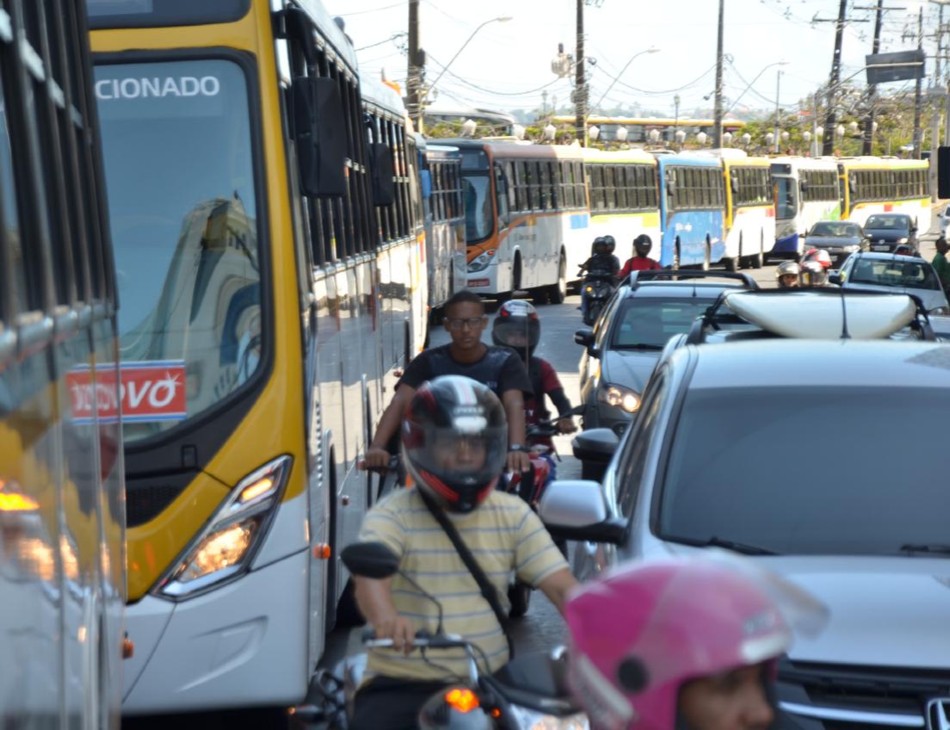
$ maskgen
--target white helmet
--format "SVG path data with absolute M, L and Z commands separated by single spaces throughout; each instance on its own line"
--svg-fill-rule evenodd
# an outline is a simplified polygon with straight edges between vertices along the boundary
M 776 273 L 776 278 L 780 278 L 787 275 L 799 276 L 801 272 L 801 267 L 796 261 L 784 261 L 777 266 Z

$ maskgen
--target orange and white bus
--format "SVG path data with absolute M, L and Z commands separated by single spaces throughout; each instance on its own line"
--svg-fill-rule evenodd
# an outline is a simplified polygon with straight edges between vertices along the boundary
M 576 266 L 572 270 L 571 263 L 586 260 L 590 247 L 590 219 L 582 153 L 579 148 L 481 140 L 458 139 L 447 142 L 461 150 L 468 267 L 468 289 L 489 297 L 509 297 L 514 291 L 527 290 L 537 302 L 562 302 L 565 296 L 569 279 L 576 278 Z

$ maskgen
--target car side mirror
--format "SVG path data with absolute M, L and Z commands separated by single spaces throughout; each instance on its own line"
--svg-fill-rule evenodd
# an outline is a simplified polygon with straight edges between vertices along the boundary
M 619 444 L 619 437 L 611 428 L 596 428 L 583 430 L 572 439 L 572 450 L 575 457 L 582 461 L 606 464 L 610 462 Z
M 841 286 L 840 285 L 843 283 L 843 278 L 840 272 L 832 272 L 834 273 L 829 273 L 828 278 L 829 283 Z
M 627 519 L 612 516 L 601 484 L 587 480 L 564 480 L 551 483 L 545 490 L 538 507 L 538 514 L 553 538 L 615 544 L 621 544 L 626 534 Z

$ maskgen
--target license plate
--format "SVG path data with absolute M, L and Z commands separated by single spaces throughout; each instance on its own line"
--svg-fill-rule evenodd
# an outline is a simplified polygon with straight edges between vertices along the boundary
M 873 245 L 872 247 L 871 245 L 871 250 L 876 251 L 887 251 L 889 250 L 889 246 L 885 245 Z

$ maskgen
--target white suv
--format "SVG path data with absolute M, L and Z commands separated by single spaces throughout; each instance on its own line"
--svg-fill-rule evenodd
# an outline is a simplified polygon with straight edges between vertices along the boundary
M 540 504 L 540 515 L 557 536 L 577 540 L 574 569 L 582 580 L 617 562 L 686 553 L 715 546 L 746 554 L 805 587 L 829 607 L 832 619 L 821 637 L 799 641 L 781 664 L 778 688 L 783 727 L 845 730 L 923 727 L 944 729 L 950 725 L 950 519 L 945 414 L 950 412 L 950 349 L 930 341 L 760 339 L 716 344 L 682 344 L 659 363 L 646 388 L 639 417 L 622 438 L 601 485 L 588 481 L 554 482 Z

